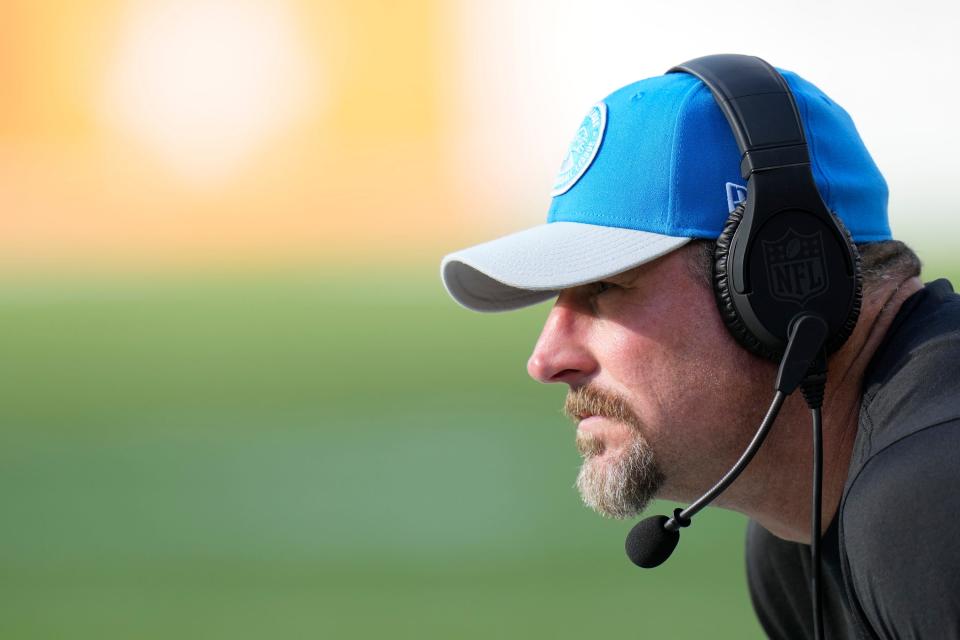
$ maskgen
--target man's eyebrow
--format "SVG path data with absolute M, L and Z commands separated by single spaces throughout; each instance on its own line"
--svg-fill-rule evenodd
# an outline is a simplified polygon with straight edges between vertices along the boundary
M 611 281 L 618 284 L 623 283 L 631 283 L 636 280 L 636 279 L 639 274 L 639 268 L 634 268 L 627 271 L 612 275 L 602 280 Z

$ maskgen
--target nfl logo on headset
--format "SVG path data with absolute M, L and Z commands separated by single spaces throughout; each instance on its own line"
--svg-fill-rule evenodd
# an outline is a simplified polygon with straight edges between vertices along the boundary
M 810 299 L 826 291 L 828 283 L 821 232 L 808 235 L 799 234 L 790 229 L 777 241 L 762 241 L 770 293 L 773 298 L 783 301 L 799 303 L 802 307 Z

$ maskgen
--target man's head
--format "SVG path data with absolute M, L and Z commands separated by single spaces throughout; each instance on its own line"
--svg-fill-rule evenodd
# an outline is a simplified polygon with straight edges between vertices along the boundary
M 748 353 L 733 340 L 713 306 L 713 292 L 698 282 L 690 269 L 692 248 L 685 247 L 659 259 L 599 282 L 563 290 L 550 312 L 528 363 L 528 373 L 543 383 L 563 383 L 570 387 L 564 411 L 577 423 L 577 444 L 585 459 L 577 484 L 587 505 L 610 517 L 629 517 L 643 510 L 652 497 L 689 500 L 703 492 L 709 479 L 718 479 L 736 458 L 762 414 L 763 406 L 740 400 L 762 398 L 768 401 L 775 365 Z
M 441 267 L 444 283 L 453 297 L 466 307 L 484 311 L 514 309 L 559 295 L 527 367 L 538 381 L 567 383 L 571 391 L 566 410 L 579 421 L 578 445 L 586 460 L 578 482 L 587 503 L 610 516 L 624 517 L 641 510 L 653 495 L 683 500 L 704 491 L 704 478 L 717 478 L 743 446 L 743 425 L 755 426 L 767 401 L 775 365 L 747 353 L 732 339 L 718 313 L 711 286 L 703 286 L 694 266 L 703 254 L 699 240 L 715 241 L 732 209 L 744 199 L 745 185 L 740 176 L 740 155 L 729 125 L 706 86 L 691 75 L 669 74 L 623 87 L 592 108 L 581 125 L 557 177 L 547 224 L 446 256 Z M 846 113 L 815 87 L 792 73 L 782 72 L 796 100 L 809 148 L 813 178 L 827 206 L 843 220 L 856 242 L 875 242 L 891 238 L 886 217 L 886 186 Z

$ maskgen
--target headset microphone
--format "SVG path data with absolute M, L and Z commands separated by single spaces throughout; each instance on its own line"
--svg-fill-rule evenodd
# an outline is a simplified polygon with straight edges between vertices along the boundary
M 661 515 L 646 518 L 632 528 L 626 539 L 625 546 L 627 555 L 634 564 L 643 568 L 652 568 L 660 565 L 671 555 L 679 541 L 679 527 L 689 525 L 690 520 L 679 521 L 679 509 L 676 509 L 673 518 Z

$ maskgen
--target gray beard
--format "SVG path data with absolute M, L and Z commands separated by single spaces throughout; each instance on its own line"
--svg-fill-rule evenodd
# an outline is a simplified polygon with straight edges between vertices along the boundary
M 660 490 L 664 480 L 662 473 L 656 464 L 652 451 L 645 439 L 637 433 L 630 446 L 617 457 L 609 460 L 600 460 L 599 456 L 603 451 L 603 445 L 599 440 L 590 436 L 578 434 L 577 446 L 584 459 L 576 481 L 576 486 L 585 505 L 604 516 L 616 519 L 623 519 L 633 517 L 644 511 Z

